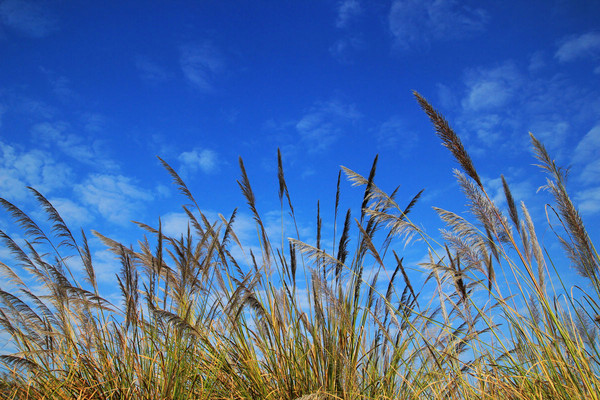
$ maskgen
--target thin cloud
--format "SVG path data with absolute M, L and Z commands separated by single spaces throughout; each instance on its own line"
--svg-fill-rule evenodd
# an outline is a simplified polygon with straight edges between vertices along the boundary
M 398 116 L 393 116 L 383 123 L 382 123 L 377 131 L 376 135 L 379 147 L 384 149 L 397 148 L 401 148 L 403 151 L 399 154 L 407 154 L 406 150 L 412 149 L 416 146 L 418 138 L 413 132 L 408 129 L 403 119 Z
M 91 221 L 92 218 L 88 209 L 68 198 L 56 197 L 58 198 L 50 198 L 49 201 L 55 208 L 71 229 L 75 229 Z
M 333 57 L 338 61 L 342 63 L 350 63 L 352 54 L 358 50 L 364 49 L 365 45 L 363 39 L 356 35 L 338 39 L 334 44 L 330 46 L 329 51 L 332 57 Z
M 467 89 L 467 94 L 463 102 L 463 107 L 475 111 L 489 110 L 504 107 L 507 103 L 513 99 L 519 88 L 521 83 L 521 74 L 513 63 L 509 62 L 494 68 L 488 69 L 478 69 L 467 73 L 466 83 Z
M 557 149 L 564 145 L 572 128 L 571 124 L 568 120 L 567 114 L 561 115 L 557 113 L 545 115 L 540 114 L 535 118 L 531 118 L 531 128 L 527 130 L 534 132 L 537 138 L 541 140 L 548 147 L 552 149 Z
M 577 36 L 572 36 L 563 40 L 555 54 L 555 57 L 561 62 L 568 62 L 587 57 L 600 55 L 600 33 L 594 32 L 590 32 Z
M 32 98 L 24 96 L 18 95 L 13 99 L 12 99 L 15 104 L 14 111 L 16 111 L 27 115 L 27 117 L 36 120 L 45 120 L 53 118 L 57 113 L 57 109 L 54 107 L 42 101 Z
M 582 167 L 579 177 L 580 180 L 585 183 L 592 183 L 596 184 L 600 183 L 600 124 L 598 124 L 589 131 L 581 140 L 576 147 L 573 156 L 573 163 Z
M 397 45 L 403 48 L 408 48 L 437 40 L 446 40 L 458 38 L 483 31 L 487 25 L 488 17 L 487 12 L 480 8 L 471 8 L 453 0 L 397 0 L 392 3 L 388 19 L 389 27 Z
M 37 149 L 24 151 L 14 146 L 0 142 L 0 191 L 5 198 L 17 200 L 23 200 L 29 196 L 26 186 L 31 186 L 45 194 L 54 192 L 59 189 L 64 188 L 72 178 L 73 174 L 72 170 L 65 164 L 56 161 L 50 153 Z
M 466 72 L 462 87 L 453 85 L 454 93 L 461 93 L 459 115 L 455 119 L 457 128 L 465 133 L 467 140 L 471 140 L 471 149 L 476 152 L 494 146 L 503 146 L 505 151 L 515 154 L 527 149 L 527 132 L 532 132 L 551 150 L 556 151 L 558 155 L 566 149 L 565 145 L 575 146 L 568 142 L 573 139 L 571 133 L 574 126 L 583 123 L 587 124 L 598 119 L 596 110 L 598 104 L 597 95 L 588 87 L 579 85 L 559 74 L 549 77 L 537 73 L 528 69 L 526 65 L 522 67 L 512 61 L 507 61 L 501 64 L 490 67 L 471 68 Z
M 163 233 L 168 236 L 176 238 L 186 234 L 188 227 L 192 229 L 190 221 L 188 215 L 182 212 L 173 212 L 165 215 L 161 217 L 161 228 Z
M 506 179 L 510 188 L 511 193 L 514 199 L 517 204 L 522 201 L 526 201 L 530 199 L 532 194 L 537 193 L 531 181 L 527 179 L 521 180 L 507 176 Z M 501 178 L 494 178 L 492 179 L 483 177 L 484 184 L 492 195 L 492 200 L 497 206 L 504 207 L 506 206 L 506 197 Z
M 540 51 L 539 51 L 532 54 L 529 61 L 528 71 L 531 73 L 534 73 L 546 67 L 546 62 L 544 53 Z
M 437 95 L 440 103 L 440 107 L 445 108 L 443 109 L 448 109 L 456 107 L 459 101 L 459 97 L 457 93 L 456 93 L 447 85 L 438 82 L 437 87 Z
M 578 192 L 575 196 L 575 201 L 580 212 L 585 215 L 592 215 L 600 213 L 600 187 L 596 187 L 584 190 Z
M 362 13 L 362 6 L 358 0 L 343 0 L 338 3 L 337 9 L 336 28 L 342 28 L 346 27 L 351 20 L 355 18 Z
M 524 81 L 522 74 L 513 62 L 507 62 L 490 68 L 477 68 L 468 70 L 465 74 L 464 83 L 464 95 L 460 102 L 462 110 L 462 116 L 457 119 L 459 124 L 464 125 L 469 133 L 474 134 L 479 141 L 487 146 L 495 145 L 503 139 L 502 131 L 511 125 L 512 120 L 502 117 L 509 105 L 513 103 L 523 85 Z
M 149 58 L 145 56 L 137 56 L 135 60 L 135 65 L 138 70 L 140 78 L 144 81 L 155 84 L 164 82 L 168 81 L 170 77 L 166 70 L 161 66 Z
M 59 76 L 51 79 L 50 83 L 52 87 L 54 93 L 61 99 L 65 100 L 70 99 L 74 99 L 77 97 L 75 93 L 71 88 L 69 79 L 63 76 Z
M 584 166 L 578 178 L 584 183 L 600 183 L 600 158 L 590 162 Z
M 185 212 L 171 212 L 161 216 L 161 228 L 164 234 L 171 237 L 176 238 L 187 235 L 188 227 L 193 235 L 195 232 L 189 217 Z M 218 213 L 210 210 L 203 210 L 202 213 L 210 222 L 220 221 Z M 201 219 L 197 212 L 195 212 L 196 218 Z M 236 234 L 238 232 L 236 228 Z
M 64 122 L 59 121 L 57 122 L 43 122 L 34 125 L 31 130 L 33 137 L 48 148 L 56 148 L 68 156 L 84 164 L 98 168 L 113 170 L 118 169 L 118 165 L 107 157 L 102 149 L 102 142 L 98 140 L 88 140 L 80 135 L 68 133 L 70 129 L 70 125 Z M 102 129 L 104 120 L 99 114 L 85 114 L 83 117 L 83 129 L 91 134 L 96 133 Z
M 307 146 L 309 151 L 321 151 L 326 149 L 334 143 L 339 137 L 343 129 L 360 118 L 360 115 L 353 105 L 346 105 L 334 100 L 323 103 L 318 103 L 295 124 L 296 131 L 299 133 L 301 139 Z
M 363 7 L 360 0 L 340 0 L 337 4 L 337 13 L 335 25 L 341 32 L 342 36 L 329 47 L 329 52 L 331 56 L 339 62 L 345 64 L 352 62 L 352 55 L 358 51 L 365 48 L 365 44 L 361 33 L 354 30 L 349 29 L 350 25 L 364 12 Z
M 180 171 L 183 177 L 187 177 L 200 170 L 205 173 L 213 173 L 218 169 L 219 161 L 218 155 L 215 151 L 208 149 L 201 149 L 197 148 L 190 151 L 181 153 L 178 158 L 180 165 Z
M 574 158 L 574 162 L 587 162 L 593 160 L 600 159 L 600 123 L 591 129 L 580 141 L 575 149 Z
M 76 100 L 78 97 L 72 88 L 70 80 L 66 77 L 58 74 L 54 71 L 50 69 L 44 67 L 40 67 L 40 71 L 45 75 L 52 90 L 59 100 L 64 101 L 72 100 Z
M 208 42 L 202 42 L 204 43 L 188 44 L 180 47 L 180 65 L 185 78 L 195 87 L 204 92 L 210 92 L 214 90 L 213 81 L 215 77 L 223 68 L 223 61 L 219 51 L 213 45 Z
M 107 124 L 107 120 L 102 114 L 91 112 L 85 112 L 81 118 L 85 132 L 95 134 L 104 131 Z
M 97 281 L 101 283 L 108 284 L 110 288 L 114 288 L 116 279 L 115 277 L 119 272 L 121 268 L 119 257 L 103 246 L 100 250 L 98 250 L 93 253 L 94 267 Z M 113 304 L 119 304 L 121 297 L 113 294 Z
M 154 192 L 157 198 L 168 198 L 172 195 L 170 187 L 162 184 L 157 184 L 154 189 Z
M 120 175 L 98 174 L 94 174 L 87 177 L 84 182 L 74 186 L 74 191 L 83 203 L 99 213 L 104 218 L 113 223 L 123 225 L 127 224 L 135 214 L 139 217 L 140 212 L 145 202 L 151 201 L 153 197 L 150 192 L 136 185 L 130 178 Z
M 39 1 L 11 0 L 4 0 L 0 5 L 0 20 L 5 27 L 22 35 L 34 38 L 41 38 L 46 36 L 58 29 L 58 20 L 48 8 L 46 3 Z

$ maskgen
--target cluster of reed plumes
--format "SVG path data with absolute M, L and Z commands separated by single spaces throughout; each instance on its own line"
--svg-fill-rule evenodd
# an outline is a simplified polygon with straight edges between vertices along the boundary
M 401 207 L 395 191 L 389 196 L 375 185 L 376 158 L 368 178 L 342 168 L 353 185 L 365 187 L 362 205 L 355 218 L 347 211 L 339 238 L 333 231 L 334 252 L 324 250 L 320 212 L 317 207 L 316 239 L 311 246 L 295 238 L 274 245 L 257 210 L 255 198 L 242 161 L 239 184 L 255 222 L 261 250 L 246 252 L 248 264 L 233 257 L 233 248 L 244 248 L 235 233 L 236 213 L 212 222 L 203 214 L 184 182 L 168 164 L 163 164 L 191 205 L 183 207 L 189 218 L 188 234 L 169 238 L 161 228 L 138 223 L 147 233 L 134 249 L 95 232 L 121 262 L 117 281 L 123 301 L 117 305 L 100 295 L 93 261 L 84 232 L 78 241 L 49 201 L 31 188 L 53 225 L 48 235 L 26 214 L 5 199 L 0 201 L 25 234 L 21 245 L 0 231 L 0 238 L 13 255 L 14 263 L 0 266 L 10 288 L 0 291 L 0 323 L 18 352 L 0 357 L 5 369 L 0 380 L 0 397 L 11 399 L 290 399 L 600 399 L 600 343 L 596 334 L 600 319 L 600 259 L 565 188 L 564 171 L 557 167 L 541 143 L 531 136 L 536 157 L 547 174 L 547 187 L 557 203 L 546 208 L 557 217 L 555 230 L 571 264 L 587 282 L 586 288 L 555 288 L 548 277 L 555 269 L 538 237 L 527 207 L 516 204 L 505 180 L 506 213 L 491 200 L 467 152 L 444 118 L 415 92 L 445 146 L 449 148 L 461 167 L 454 172 L 469 202 L 473 222 L 450 211 L 435 209 L 447 227 L 442 233 L 442 244 L 430 237 L 407 217 L 421 193 Z M 420 266 L 422 278 L 404 267 L 401 249 L 393 250 L 399 241 L 423 244 L 428 261 Z M 280 211 L 295 223 L 295 215 L 278 154 Z M 337 222 L 340 187 L 339 174 L 334 214 Z

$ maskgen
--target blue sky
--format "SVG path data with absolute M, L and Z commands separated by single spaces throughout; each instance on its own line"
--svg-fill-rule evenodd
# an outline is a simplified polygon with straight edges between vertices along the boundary
M 560 165 L 571 166 L 569 189 L 594 238 L 599 237 L 600 203 L 600 3 L 595 1 L 516 1 L 486 2 L 441 0 L 345 1 L 169 1 L 87 2 L 0 0 L 0 195 L 37 217 L 43 217 L 25 187 L 31 184 L 50 199 L 75 231 L 81 226 L 88 234 L 92 228 L 126 243 L 135 243 L 143 234 L 130 220 L 156 225 L 160 215 L 167 231 L 174 234 L 185 226 L 180 204 L 185 203 L 155 156 L 159 155 L 179 172 L 209 216 L 228 215 L 237 207 L 242 211 L 237 224 L 241 239 L 253 240 L 252 221 L 235 180 L 239 178 L 238 157 L 243 157 L 259 206 L 273 232 L 277 232 L 280 214 L 277 193 L 277 147 L 282 151 L 288 185 L 298 216 L 302 240 L 314 242 L 316 203 L 320 198 L 325 229 L 331 230 L 335 185 L 340 164 L 367 175 L 374 156 L 379 153 L 378 186 L 390 192 L 400 184 L 399 201 L 406 204 L 421 188 L 426 190 L 413 218 L 434 235 L 440 224 L 431 206 L 463 212 L 465 202 L 451 173 L 456 164 L 444 148 L 410 92 L 416 89 L 444 114 L 462 138 L 486 186 L 503 207 L 500 173 L 506 176 L 516 199 L 527 203 L 547 240 L 553 236 L 543 225 L 545 194 L 536 192 L 545 179 L 534 164 L 528 136 L 529 130 L 542 140 Z M 103 285 L 110 286 L 119 267 L 96 240 L 90 240 Z M 360 207 L 360 191 L 342 184 L 344 204 Z M 18 235 L 5 214 L 0 215 L 0 229 Z M 424 252 L 408 250 L 408 258 L 417 262 Z

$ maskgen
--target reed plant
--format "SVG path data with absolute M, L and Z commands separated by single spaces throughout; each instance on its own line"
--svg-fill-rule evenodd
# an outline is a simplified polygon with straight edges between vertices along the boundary
M 570 263 L 587 282 L 586 288 L 553 285 L 550 277 L 565 266 L 555 264 L 538 236 L 526 204 L 517 204 L 504 177 L 502 181 L 507 205 L 505 212 L 494 203 L 465 148 L 446 120 L 419 93 L 414 94 L 442 141 L 459 163 L 454 173 L 468 201 L 470 217 L 435 208 L 445 226 L 440 235 L 430 236 L 409 217 L 422 191 L 400 203 L 398 189 L 388 195 L 376 185 L 377 156 L 367 177 L 343 167 L 338 176 L 333 219 L 342 231 L 323 232 L 321 211 L 317 205 L 316 238 L 284 237 L 284 223 L 296 224 L 295 212 L 285 178 L 282 157 L 278 152 L 278 182 L 282 229 L 281 238 L 269 237 L 241 158 L 239 185 L 255 223 L 258 243 L 242 243 L 235 232 L 237 211 L 212 221 L 202 212 L 188 186 L 166 162 L 160 160 L 189 205 L 182 206 L 189 220 L 187 232 L 177 237 L 165 234 L 160 219 L 155 226 L 135 222 L 145 234 L 134 247 L 93 232 L 114 255 L 121 268 L 116 278 L 121 300 L 116 304 L 101 294 L 85 232 L 75 236 L 49 201 L 33 188 L 29 188 L 49 218 L 49 233 L 18 207 L 3 198 L 0 202 L 26 238 L 19 241 L 0 231 L 0 238 L 12 255 L 11 263 L 0 263 L 6 285 L 0 292 L 0 323 L 17 351 L 0 357 L 4 367 L 0 383 L 0 396 L 7 399 L 298 399 L 598 399 L 600 376 L 597 330 L 600 320 L 599 256 L 566 189 L 565 171 L 556 165 L 541 142 L 531 135 L 532 146 L 555 204 L 546 208 L 559 224 L 552 225 Z M 339 211 L 342 171 L 352 185 L 363 188 L 363 199 L 357 210 Z M 427 261 L 408 270 L 400 244 L 420 247 Z M 333 237 L 334 247 L 330 252 L 322 244 Z

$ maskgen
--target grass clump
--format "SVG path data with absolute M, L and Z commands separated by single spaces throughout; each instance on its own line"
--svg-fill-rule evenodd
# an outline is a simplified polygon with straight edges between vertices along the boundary
M 84 231 L 78 240 L 49 201 L 35 189 L 29 188 L 50 219 L 50 235 L 17 206 L 1 198 L 0 202 L 26 237 L 18 242 L 2 231 L 0 237 L 13 256 L 12 264 L 0 264 L 9 288 L 0 291 L 0 324 L 18 351 L 0 357 L 5 371 L 0 380 L 0 396 L 9 399 L 492 399 L 598 399 L 600 378 L 597 327 L 600 323 L 598 267 L 600 258 L 566 190 L 564 171 L 555 165 L 542 144 L 532 134 L 531 139 L 537 160 L 547 175 L 547 187 L 556 203 L 548 209 L 559 218 L 559 240 L 577 272 L 588 281 L 588 291 L 550 286 L 548 277 L 554 266 L 538 236 L 527 206 L 517 205 L 503 176 L 502 181 L 508 209 L 507 215 L 492 201 L 460 139 L 445 120 L 422 96 L 414 95 L 431 120 L 439 137 L 460 164 L 455 175 L 468 202 L 473 220 L 436 207 L 446 227 L 437 241 L 408 218 L 422 192 L 400 203 L 397 190 L 388 195 L 375 184 L 377 157 L 367 178 L 347 168 L 341 168 L 352 184 L 365 189 L 359 211 L 339 212 L 341 171 L 336 189 L 334 225 L 343 220 L 341 233 L 324 233 L 336 243 L 330 253 L 323 246 L 322 217 L 318 205 L 315 242 L 283 237 L 284 214 L 297 221 L 278 152 L 278 180 L 282 219 L 282 242 L 275 244 L 265 228 L 242 159 L 239 184 L 255 222 L 259 245 L 249 249 L 235 234 L 236 211 L 213 222 L 202 212 L 186 184 L 166 162 L 161 161 L 190 205 L 182 207 L 189 218 L 188 232 L 176 238 L 164 233 L 159 219 L 157 227 L 137 222 L 146 233 L 134 248 L 94 232 L 121 263 L 116 279 L 122 299 L 116 304 L 100 294 L 93 260 Z M 411 278 L 394 238 L 423 247 L 422 279 Z M 244 250 L 248 263 L 235 256 Z

